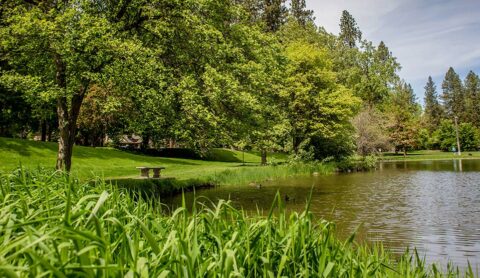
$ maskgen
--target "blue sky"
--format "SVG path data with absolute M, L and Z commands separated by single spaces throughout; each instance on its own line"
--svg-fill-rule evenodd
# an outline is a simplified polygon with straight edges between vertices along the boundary
M 424 92 L 423 88 L 429 75 L 433 76 L 439 95 L 441 91 L 441 83 L 447 70 L 451 65 L 463 79 L 470 69 L 480 75 L 480 0 L 458 0 L 454 1 L 438 0 L 318 0 L 307 0 L 307 7 L 315 11 L 317 25 L 325 27 L 328 32 L 339 34 L 339 21 L 342 10 L 347 10 L 354 16 L 365 38 L 372 41 L 376 44 L 383 40 L 397 58 L 402 66 L 400 76 L 413 85 L 419 102 L 423 103 Z

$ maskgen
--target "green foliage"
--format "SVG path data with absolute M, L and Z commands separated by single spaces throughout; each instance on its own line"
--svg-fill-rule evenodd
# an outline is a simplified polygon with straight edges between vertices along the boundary
M 86 1 L 40 2 L 7 0 L 0 19 L 1 86 L 17 93 L 30 106 L 21 113 L 34 115 L 20 120 L 27 122 L 32 118 L 43 123 L 58 121 L 59 153 L 56 168 L 70 170 L 74 143 L 102 147 L 107 136 L 116 140 L 120 135 L 133 134 L 142 136 L 143 146 L 163 147 L 170 141 L 191 149 L 203 157 L 214 147 L 252 147 L 265 153 L 271 151 L 286 151 L 306 160 L 348 156 L 355 150 L 354 130 L 351 121 L 362 105 L 373 105 L 384 111 L 400 66 L 383 41 L 376 47 L 370 42 L 361 40 L 361 33 L 353 17 L 345 10 L 342 15 L 340 36 L 335 36 L 316 26 L 304 0 L 291 1 L 289 11 L 284 0 L 186 1 Z M 23 129 L 36 131 L 40 128 L 24 122 Z M 51 117 L 56 108 L 57 116 Z
M 337 170 L 341 172 L 364 171 L 373 170 L 371 169 L 376 169 L 378 160 L 378 157 L 373 155 L 369 155 L 367 156 L 363 156 L 359 157 L 355 156 L 347 157 L 335 163 Z
M 304 26 L 308 23 L 312 23 L 314 19 L 313 15 L 313 11 L 306 8 L 306 1 L 304 0 L 292 0 L 291 3 L 291 7 L 290 12 L 293 17 L 299 23 Z
M 416 140 L 419 123 L 419 112 L 420 110 L 418 105 L 415 101 L 415 97 L 411 85 L 402 82 L 397 86 L 396 90 L 391 99 L 390 112 L 391 110 L 391 119 L 389 124 L 390 136 L 392 143 L 395 147 L 395 150 L 402 150 L 406 155 L 406 151 L 416 147 Z
M 425 101 L 424 118 L 425 124 L 429 132 L 433 132 L 439 125 L 443 115 L 443 111 L 441 106 L 438 100 L 437 92 L 436 91 L 436 87 L 431 77 L 429 75 L 428 81 L 425 87 Z
M 452 120 L 442 120 L 439 128 L 435 133 L 435 137 L 437 137 L 440 144 L 440 149 L 446 151 L 451 151 L 453 147 L 454 148 L 458 148 L 456 146 L 456 137 L 455 128 Z
M 263 0 L 264 4 L 263 9 L 263 20 L 266 26 L 266 30 L 270 32 L 275 32 L 279 30 L 281 26 L 285 23 L 287 14 L 287 9 L 285 5 L 286 0 Z
M 441 105 L 438 100 L 435 85 L 430 76 L 425 87 L 425 111 L 423 115 L 423 126 L 427 128 L 432 137 L 429 144 L 429 148 L 435 149 L 450 150 L 454 147 L 456 148 L 456 136 L 452 130 L 452 123 L 453 119 L 457 118 L 459 128 L 461 145 L 465 145 L 465 150 L 476 150 L 478 146 L 477 139 L 480 105 L 479 97 L 480 85 L 480 79 L 472 70 L 468 73 L 463 83 L 454 69 L 450 67 L 445 76 L 442 86 Z
M 480 137 L 479 130 L 476 128 L 470 123 L 461 123 L 459 126 L 459 135 L 461 147 L 462 150 L 467 151 L 474 151 L 479 149 L 480 145 Z
M 376 49 L 371 42 L 363 42 L 361 51 L 358 57 L 358 79 L 353 86 L 354 89 L 358 96 L 362 98 L 368 105 L 381 105 L 387 100 L 389 95 L 392 91 L 393 85 L 397 83 L 399 80 L 397 73 L 400 69 L 400 66 L 396 59 L 382 41 Z
M 427 129 L 423 128 L 424 129 L 420 129 L 417 134 L 417 144 L 418 148 L 424 150 L 428 149 L 432 149 L 433 143 L 431 138 L 430 133 Z
M 316 159 L 333 155 L 344 156 L 344 151 L 337 153 L 345 145 L 347 151 L 351 151 L 353 147 L 351 134 L 353 130 L 350 120 L 357 110 L 360 103 L 359 99 L 353 96 L 352 92 L 343 86 L 336 84 L 335 74 L 332 70 L 332 64 L 328 57 L 326 50 L 313 44 L 302 41 L 297 41 L 289 44 L 286 49 L 286 54 L 290 62 L 287 69 L 287 86 L 282 96 L 286 105 L 287 113 L 293 139 L 293 149 L 297 153 L 302 145 L 308 150 L 312 145 L 315 149 Z M 332 145 L 338 148 L 333 150 Z
M 465 113 L 466 121 L 473 124 L 478 128 L 480 127 L 480 79 L 478 75 L 471 71 L 467 75 L 464 82 L 465 92 Z
M 442 90 L 443 92 L 441 96 L 447 117 L 451 119 L 456 116 L 459 117 L 461 122 L 465 121 L 465 104 L 464 91 L 463 87 L 462 82 L 459 76 L 451 66 L 445 76 L 444 80 L 442 84 Z
M 380 246 L 369 247 L 356 243 L 353 236 L 344 242 L 336 239 L 334 224 L 324 221 L 315 221 L 308 209 L 301 213 L 284 211 L 279 195 L 268 216 L 254 215 L 248 216 L 243 212 L 234 208 L 229 202 L 222 201 L 209 207 L 200 205 L 187 212 L 186 204 L 167 215 L 153 200 L 145 201 L 98 179 L 95 185 L 83 184 L 58 173 L 44 172 L 27 172 L 19 170 L 12 174 L 0 176 L 0 212 L 4 220 L 4 228 L 0 230 L 0 240 L 2 244 L 0 273 L 12 277 L 41 275 L 63 277 L 71 276 L 134 277 L 183 277 L 277 276 L 356 277 L 365 276 L 380 277 L 393 276 L 397 277 L 438 276 L 438 266 L 429 267 L 415 254 L 406 254 L 397 261 Z M 461 275 L 450 267 L 444 273 L 450 277 Z
M 461 149 L 463 151 L 474 151 L 479 149 L 480 143 L 479 130 L 469 123 L 462 123 L 458 125 L 459 133 L 459 137 Z M 456 133 L 455 128 L 453 121 L 449 120 L 442 120 L 439 128 L 434 135 L 438 138 L 440 145 L 440 149 L 446 151 L 450 151 L 454 148 L 457 149 Z
M 342 42 L 347 46 L 351 48 L 352 48 L 356 47 L 356 43 L 360 41 L 362 37 L 362 33 L 358 27 L 355 20 L 351 14 L 348 11 L 344 10 L 341 17 L 340 22 L 340 32 L 339 37 Z

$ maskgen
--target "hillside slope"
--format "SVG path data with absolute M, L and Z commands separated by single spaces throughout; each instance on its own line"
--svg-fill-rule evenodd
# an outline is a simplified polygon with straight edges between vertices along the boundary
M 135 177 L 139 175 L 139 171 L 134 167 L 143 166 L 162 166 L 166 167 L 164 175 L 181 179 L 196 178 L 215 174 L 228 169 L 233 169 L 241 166 L 242 156 L 242 152 L 223 149 L 215 149 L 212 153 L 212 157 L 220 161 L 209 161 L 175 158 L 171 158 L 153 157 L 142 155 L 133 154 L 111 148 L 97 148 L 77 146 L 74 149 L 72 173 L 82 178 L 87 178 L 95 176 L 114 177 Z M 57 147 L 57 143 L 47 142 L 40 142 L 18 139 L 0 138 L 0 171 L 7 172 L 16 168 L 20 165 L 30 168 L 37 167 L 53 168 L 55 164 Z M 245 162 L 251 164 L 257 164 L 261 161 L 257 153 L 253 152 L 245 153 Z M 285 155 L 274 155 L 277 162 L 283 160 Z

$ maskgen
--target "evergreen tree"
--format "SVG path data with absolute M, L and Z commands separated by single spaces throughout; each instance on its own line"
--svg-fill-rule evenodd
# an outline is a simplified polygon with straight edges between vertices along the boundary
M 251 24 L 252 23 L 256 23 L 260 21 L 261 21 L 263 12 L 263 0 L 234 0 L 234 3 L 241 6 L 247 13 L 247 17 Z
M 464 94 L 463 89 L 462 82 L 459 76 L 451 66 L 445 76 L 442 86 L 443 93 L 442 95 L 443 105 L 447 116 L 451 119 L 456 116 L 458 117 L 461 122 L 465 121 L 465 107 Z
M 291 13 L 294 18 L 302 25 L 304 26 L 309 22 L 313 22 L 314 18 L 313 13 L 313 11 L 306 8 L 306 4 L 305 0 L 292 0 L 291 3 Z
M 464 83 L 465 89 L 465 94 L 466 108 L 465 110 L 466 114 L 466 120 L 471 123 L 477 127 L 480 127 L 480 80 L 479 76 L 472 71 L 470 71 L 467 76 Z
M 287 9 L 285 5 L 285 0 L 264 0 L 263 15 L 264 21 L 266 25 L 266 30 L 269 32 L 275 32 L 279 30 L 281 26 L 285 23 L 287 14 Z
M 362 36 L 360 29 L 359 29 L 355 20 L 351 14 L 348 11 L 344 10 L 341 17 L 340 22 L 340 32 L 339 37 L 344 44 L 351 48 L 357 47 L 356 46 L 356 42 L 361 40 Z
M 435 84 L 429 75 L 428 81 L 425 87 L 425 121 L 427 129 L 430 133 L 437 129 L 440 123 L 442 116 L 442 109 L 439 103 Z

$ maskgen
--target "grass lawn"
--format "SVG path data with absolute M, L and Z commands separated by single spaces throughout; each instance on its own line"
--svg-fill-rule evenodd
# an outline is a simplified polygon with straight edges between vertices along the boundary
M 174 158 L 153 157 L 133 154 L 111 148 L 98 148 L 75 146 L 72 165 L 72 173 L 82 178 L 87 178 L 95 176 L 101 176 L 110 178 L 131 177 L 138 177 L 139 171 L 134 167 L 143 166 L 163 166 L 167 168 L 161 174 L 179 179 L 199 178 L 213 175 L 229 169 L 234 169 L 242 167 L 243 152 L 221 149 L 215 149 L 209 157 L 217 161 L 210 161 Z M 28 168 L 39 167 L 54 168 L 58 145 L 51 142 L 40 142 L 17 139 L 0 138 L 0 171 L 6 172 L 14 169 L 21 165 Z M 244 152 L 245 162 L 249 165 L 255 165 L 260 163 L 261 157 L 255 152 Z M 277 162 L 285 160 L 286 154 L 273 154 L 268 158 Z
M 462 158 L 463 159 L 480 159 L 480 152 L 462 152 L 461 156 L 458 156 L 456 153 L 439 151 L 437 150 L 423 150 L 417 151 L 408 152 L 405 158 L 402 153 L 394 154 L 396 153 L 384 153 L 380 158 L 381 160 L 386 161 L 398 161 L 396 160 L 405 161 L 433 160 L 456 159 Z

